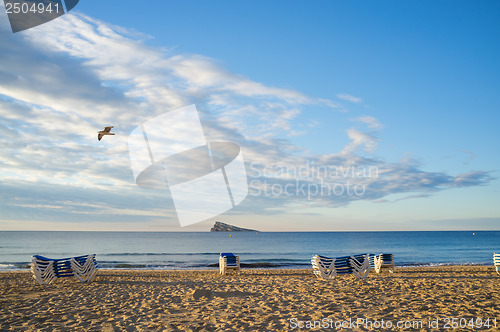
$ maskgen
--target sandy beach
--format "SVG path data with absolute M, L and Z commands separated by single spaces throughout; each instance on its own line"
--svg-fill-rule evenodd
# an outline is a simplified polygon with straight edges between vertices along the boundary
M 500 331 L 500 278 L 491 266 L 447 266 L 443 267 L 397 268 L 394 274 L 371 272 L 365 282 L 349 276 L 327 281 L 317 279 L 310 270 L 243 270 L 241 275 L 220 276 L 217 271 L 176 271 L 100 270 L 95 280 L 88 285 L 69 278 L 55 280 L 51 285 L 38 285 L 29 271 L 0 273 L 0 330 L 41 331 L 302 331 L 306 330 L 343 331 Z

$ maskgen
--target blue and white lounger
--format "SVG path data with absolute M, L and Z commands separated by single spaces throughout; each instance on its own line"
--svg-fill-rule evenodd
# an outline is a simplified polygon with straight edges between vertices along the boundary
M 90 282 L 95 276 L 97 272 L 97 266 L 95 258 L 95 253 L 91 255 L 87 255 L 67 258 L 59 259 L 52 259 L 37 255 L 32 256 L 31 265 L 31 270 L 35 279 L 41 284 L 50 284 L 55 278 L 70 277 L 75 277 L 82 282 Z
M 314 273 L 318 278 L 327 279 L 331 279 L 339 275 L 346 274 L 352 274 L 362 279 L 366 278 L 370 270 L 369 254 L 359 254 L 359 255 L 339 257 L 337 258 L 330 258 L 318 255 L 314 255 L 311 260 Z
M 239 256 L 236 256 L 232 253 L 221 253 L 219 258 L 219 262 L 220 274 L 224 275 L 230 270 L 235 272 L 240 273 L 240 265 Z
M 494 253 L 493 255 L 493 259 L 497 274 L 499 274 L 500 276 L 500 254 L 498 254 Z

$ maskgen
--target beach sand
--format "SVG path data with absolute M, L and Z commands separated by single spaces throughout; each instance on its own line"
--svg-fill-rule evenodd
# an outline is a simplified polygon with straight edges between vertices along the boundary
M 312 274 L 312 270 L 242 270 L 241 275 L 220 276 L 217 271 L 172 271 L 100 270 L 95 280 L 88 285 L 71 278 L 57 279 L 50 285 L 38 285 L 29 271 L 0 273 L 0 330 L 47 331 L 299 331 L 311 330 L 336 331 L 500 331 L 500 278 L 491 266 L 447 266 L 443 267 L 397 268 L 394 274 L 371 272 L 365 281 L 343 276 L 333 280 L 319 280 Z M 460 324 L 458 329 L 446 329 L 447 318 L 449 327 Z M 397 328 L 398 322 L 406 324 L 407 328 Z M 372 322 L 363 324 L 361 318 Z

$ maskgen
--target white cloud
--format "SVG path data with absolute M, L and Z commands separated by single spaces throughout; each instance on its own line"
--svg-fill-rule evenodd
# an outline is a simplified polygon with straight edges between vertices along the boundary
M 348 101 L 354 103 L 361 103 L 362 101 L 362 99 L 351 95 L 349 94 L 337 94 L 337 97 L 340 99 Z
M 347 135 L 352 141 L 346 145 L 340 154 L 351 154 L 357 151 L 361 148 L 364 152 L 372 153 L 376 150 L 378 143 L 379 139 L 376 137 L 367 133 L 362 132 L 353 128 L 347 129 Z
M 105 23 L 80 14 L 69 14 L 57 20 L 18 34 L 0 34 L 1 44 L 5 46 L 0 56 L 0 142 L 3 148 L 0 154 L 2 172 L 1 183 L 6 191 L 12 193 L 13 183 L 24 190 L 29 190 L 30 186 L 45 186 L 50 193 L 51 200 L 45 201 L 45 197 L 33 197 L 20 192 L 23 203 L 13 203 L 10 207 L 46 209 L 57 206 L 50 202 L 59 200 L 63 192 L 84 190 L 104 195 L 101 211 L 112 211 L 117 197 L 125 192 L 131 197 L 137 194 L 128 162 L 127 136 L 134 127 L 158 114 L 193 103 L 197 104 L 205 118 L 208 137 L 241 142 L 249 151 L 257 146 L 271 148 L 273 137 L 294 130 L 293 120 L 301 112 L 300 107 L 306 104 L 334 105 L 329 101 L 312 98 L 297 91 L 270 87 L 229 72 L 217 65 L 214 60 L 198 55 L 169 54 L 161 50 L 148 47 L 134 33 L 131 37 L 126 29 L 117 29 Z M 105 125 L 114 125 L 117 135 L 98 142 L 95 133 Z M 61 209 L 66 213 L 78 213 L 72 206 L 63 202 Z M 141 192 L 149 197 L 157 197 L 158 192 Z M 84 195 L 74 200 L 84 202 L 90 198 Z M 264 151 L 247 153 L 262 156 Z M 258 142 L 265 138 L 268 143 L 263 145 Z M 96 208 L 91 213 L 100 214 Z
M 353 119 L 353 121 L 357 121 L 365 124 L 371 129 L 378 130 L 383 128 L 383 125 L 375 118 L 371 116 L 363 116 Z
M 35 213 L 40 220 L 111 221 L 144 219 L 158 217 L 171 221 L 176 219 L 168 194 L 160 190 L 144 190 L 135 186 L 128 158 L 127 136 L 135 127 L 159 114 L 194 103 L 200 110 L 205 132 L 210 139 L 236 142 L 241 146 L 246 162 L 264 165 L 291 165 L 297 168 L 313 160 L 318 166 L 375 166 L 380 172 L 380 176 L 368 178 L 351 178 L 352 184 L 362 184 L 368 192 L 362 197 L 342 196 L 319 196 L 307 201 L 302 197 L 250 197 L 233 212 L 281 213 L 291 204 L 304 206 L 315 205 L 331 207 L 341 206 L 358 199 L 380 199 L 388 194 L 402 192 L 424 192 L 459 186 L 485 184 L 491 179 L 487 173 L 477 172 L 455 177 L 442 173 L 425 172 L 410 162 L 386 163 L 373 156 L 379 140 L 374 134 L 352 128 L 345 131 L 350 141 L 339 153 L 328 155 L 306 155 L 303 148 L 292 144 L 287 138 L 311 129 L 296 120 L 309 105 L 338 109 L 333 101 L 308 96 L 298 91 L 269 86 L 227 71 L 212 59 L 197 55 L 175 54 L 145 46 L 144 36 L 74 13 L 19 34 L 0 34 L 0 43 L 3 48 L 0 54 L 0 191 L 2 211 L 6 211 L 4 218 L 32 220 Z M 114 125 L 116 135 L 97 142 L 97 132 L 105 125 Z M 381 129 L 381 124 L 372 116 L 356 118 L 371 129 Z M 280 177 L 268 180 L 282 185 L 293 184 L 294 178 Z M 362 102 L 360 98 L 344 94 L 336 97 L 353 102 Z M 310 184 L 319 184 L 319 178 L 303 180 Z M 326 179 L 331 183 L 347 179 Z

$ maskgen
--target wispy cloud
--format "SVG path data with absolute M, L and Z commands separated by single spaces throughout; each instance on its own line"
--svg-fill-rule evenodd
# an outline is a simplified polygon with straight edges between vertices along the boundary
M 19 201 L 4 200 L 3 204 L 15 209 L 62 211 L 66 214 L 93 214 L 104 219 L 103 211 L 113 211 L 120 199 L 125 201 L 140 194 L 155 202 L 158 197 L 168 200 L 168 192 L 137 192 L 128 161 L 127 136 L 135 126 L 156 115 L 193 103 L 201 110 L 208 138 L 236 141 L 249 151 L 247 155 L 261 156 L 269 151 L 274 155 L 287 152 L 290 144 L 273 144 L 296 130 L 294 119 L 305 105 L 314 104 L 335 107 L 333 102 L 308 96 L 297 91 L 268 86 L 227 71 L 211 59 L 198 55 L 175 54 L 146 46 L 142 36 L 124 29 L 114 27 L 80 14 L 71 14 L 21 34 L 1 34 L 3 49 L 0 55 L 0 112 L 1 170 L 2 192 L 17 193 Z M 117 135 L 108 140 L 97 142 L 96 135 L 103 125 L 114 125 Z M 27 195 L 19 190 L 29 191 L 32 186 L 45 187 L 49 195 Z M 85 206 L 81 204 L 94 201 L 93 193 L 103 205 Z M 151 209 L 137 204 L 137 208 L 149 216 Z M 74 197 L 71 205 L 59 195 Z M 87 195 L 80 195 L 83 187 Z M 165 216 L 169 214 L 164 211 L 158 215 Z
M 369 130 L 353 128 L 345 130 L 349 142 L 337 153 L 326 155 L 307 155 L 303 147 L 292 144 L 288 137 L 314 129 L 303 125 L 297 120 L 310 105 L 339 109 L 333 101 L 305 95 L 299 91 L 269 86 L 226 70 L 214 60 L 200 55 L 180 54 L 148 47 L 145 36 L 73 12 L 22 34 L 0 34 L 0 145 L 0 206 L 4 219 L 32 220 L 34 215 L 41 220 L 104 221 L 108 222 L 163 219 L 175 223 L 175 213 L 167 190 L 145 190 L 135 186 L 128 158 L 127 136 L 135 127 L 159 114 L 194 103 L 200 111 L 208 139 L 237 142 L 242 148 L 249 172 L 249 181 L 255 180 L 251 190 L 265 189 L 263 184 L 286 186 L 292 190 L 302 184 L 319 185 L 349 184 L 364 189 L 363 195 L 317 195 L 306 197 L 299 192 L 293 195 L 252 195 L 232 213 L 283 213 L 291 206 L 343 206 L 357 200 L 382 200 L 387 195 L 395 193 L 423 194 L 456 187 L 487 184 L 493 178 L 486 172 L 476 171 L 456 176 L 426 171 L 413 161 L 387 162 L 375 155 L 379 139 L 374 131 L 383 128 L 378 120 L 369 116 L 358 117 L 356 121 L 366 124 Z M 284 166 L 295 169 L 312 163 L 316 166 L 346 170 L 353 167 L 377 169 L 376 175 L 366 177 L 350 175 L 318 177 L 294 177 L 284 173 L 270 178 L 258 171 Z M 117 135 L 97 143 L 96 134 L 105 125 L 114 125 Z M 337 98 L 359 103 L 362 99 L 341 93 Z
M 361 103 L 363 100 L 361 98 L 353 96 L 349 94 L 337 94 L 337 98 L 348 101 L 354 103 Z
M 357 130 L 353 128 L 347 129 L 347 134 L 351 142 L 346 145 L 340 154 L 350 154 L 354 153 L 360 149 L 366 152 L 371 153 L 375 152 L 378 144 L 379 139 L 371 134 Z
M 353 121 L 357 121 L 365 124 L 369 127 L 368 128 L 375 130 L 379 130 L 383 128 L 383 125 L 375 118 L 371 116 L 363 116 L 353 119 Z

